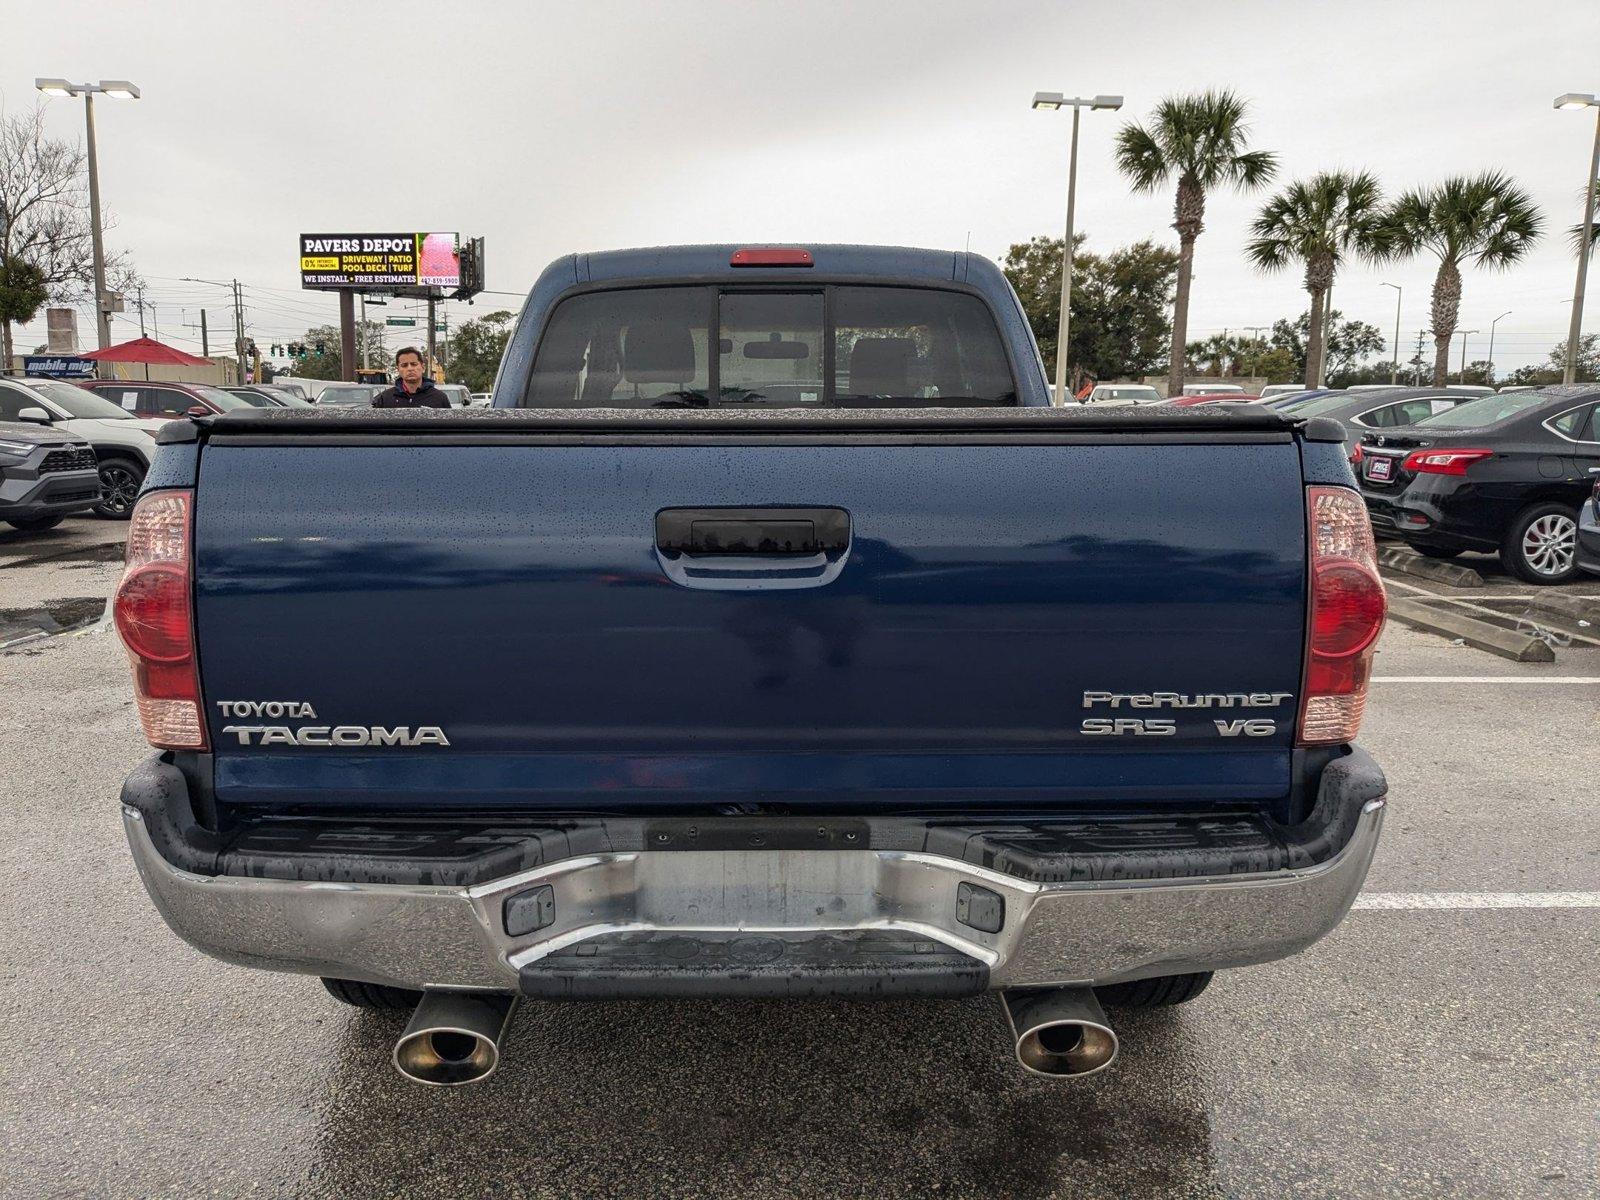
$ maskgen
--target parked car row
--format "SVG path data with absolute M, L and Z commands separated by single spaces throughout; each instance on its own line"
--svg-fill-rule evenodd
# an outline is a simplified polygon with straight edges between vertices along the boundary
M 1581 571 L 1600 573 L 1600 514 L 1596 513 L 1596 489 L 1600 474 L 1600 384 L 1575 384 L 1484 396 L 1429 414 L 1409 424 L 1362 434 L 1356 457 L 1359 481 L 1375 530 L 1395 534 L 1427 557 L 1450 558 L 1468 550 L 1497 552 L 1507 571 L 1533 585 L 1567 582 Z
M 127 520 L 153 457 L 156 433 L 166 421 L 196 415 L 211 415 L 243 408 L 310 407 L 313 402 L 301 380 L 219 387 L 210 385 L 160 381 L 89 380 L 75 383 L 52 379 L 4 376 L 0 384 L 0 519 L 22 529 L 46 529 L 70 515 L 91 510 L 99 516 Z M 379 385 L 330 383 L 321 388 L 316 404 L 367 404 L 383 388 Z M 463 384 L 437 384 L 456 407 L 479 402 Z M 64 458 L 55 452 L 68 447 L 79 447 L 90 456 L 69 470 L 60 466 Z M 48 458 L 51 468 L 38 475 L 34 459 Z M 86 481 L 82 471 L 90 470 L 95 477 Z M 45 447 L 37 453 L 19 447 Z
M 1177 407 L 1263 404 L 1293 416 L 1329 418 L 1344 427 L 1346 451 L 1354 467 L 1376 532 L 1399 538 L 1425 556 L 1444 559 L 1469 551 L 1497 553 L 1507 572 L 1530 584 L 1557 584 L 1573 579 L 1583 570 L 1600 576 L 1600 384 L 1494 390 L 1481 386 L 1417 387 L 1361 386 L 1343 390 L 1308 390 L 1273 384 L 1259 396 L 1206 384 L 1189 386 L 1184 395 L 1166 400 L 1146 384 L 1097 384 L 1081 402 L 1094 405 L 1165 404 Z
M 164 422 L 159 418 L 127 410 L 80 386 L 56 380 L 11 378 L 0 379 L 0 422 L 19 423 L 38 432 L 49 432 L 90 447 L 98 477 L 98 490 L 91 506 L 98 515 L 127 520 L 153 455 L 156 433 Z

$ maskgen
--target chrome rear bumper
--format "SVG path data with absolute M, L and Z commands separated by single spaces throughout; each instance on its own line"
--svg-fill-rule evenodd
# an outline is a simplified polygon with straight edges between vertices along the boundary
M 936 854 L 893 850 L 645 851 L 572 857 L 474 886 L 317 882 L 191 873 L 163 858 L 139 809 L 124 804 L 124 824 L 138 869 L 158 910 L 177 934 L 206 954 L 241 965 L 403 986 L 517 990 L 520 970 L 573 943 L 625 931 L 786 933 L 882 929 L 949 946 L 986 965 L 991 988 L 1111 982 L 1275 961 L 1304 949 L 1338 925 L 1362 886 L 1377 843 L 1386 801 L 1366 800 L 1348 842 L 1316 865 L 1252 874 L 1040 884 Z M 505 900 L 547 884 L 553 891 L 552 923 L 520 937 L 506 933 Z M 958 919 L 957 890 L 965 882 L 1004 899 L 998 931 L 984 932 Z

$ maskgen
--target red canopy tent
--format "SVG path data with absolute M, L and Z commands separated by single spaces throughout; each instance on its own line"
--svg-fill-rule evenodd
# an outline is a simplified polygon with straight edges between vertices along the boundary
M 149 378 L 148 365 L 213 366 L 211 359 L 193 355 L 150 338 L 141 337 L 136 339 L 100 350 L 85 352 L 81 357 L 102 362 L 121 363 L 137 363 L 146 365 L 145 378 Z
M 106 362 L 135 363 L 145 364 L 205 366 L 213 365 L 209 359 L 193 355 L 147 337 L 143 337 L 103 349 L 85 352 L 79 357 Z

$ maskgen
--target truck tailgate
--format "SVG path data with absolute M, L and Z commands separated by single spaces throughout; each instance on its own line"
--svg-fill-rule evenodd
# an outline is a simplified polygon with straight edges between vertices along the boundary
M 223 803 L 369 805 L 408 810 L 500 807 L 607 810 L 770 803 L 909 808 L 1265 800 L 1287 793 L 1304 632 L 1305 504 L 1298 447 L 1288 433 L 772 439 L 627 434 L 561 437 L 244 436 L 212 434 L 200 460 L 196 514 L 196 621 L 218 796 Z M 842 512 L 848 536 L 841 546 L 760 564 L 724 556 L 731 527 L 760 509 Z M 662 510 L 689 510 L 709 559 L 662 549 Z

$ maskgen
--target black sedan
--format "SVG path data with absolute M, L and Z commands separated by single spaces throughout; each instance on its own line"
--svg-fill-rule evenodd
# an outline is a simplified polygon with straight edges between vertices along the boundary
M 1591 493 L 1591 468 L 1600 467 L 1600 384 L 1580 384 L 1480 397 L 1391 433 L 1364 434 L 1358 470 L 1362 489 L 1375 529 L 1395 534 L 1426 556 L 1448 559 L 1464 550 L 1496 551 L 1509 572 L 1530 583 L 1554 585 L 1576 575 L 1579 513 Z
M 1347 450 L 1353 451 L 1367 431 L 1407 426 L 1481 397 L 1481 393 L 1469 393 L 1446 388 L 1416 388 L 1396 387 L 1370 390 L 1322 392 L 1293 398 L 1290 402 L 1276 406 L 1280 412 L 1297 417 L 1323 416 L 1338 421 L 1345 429 Z

